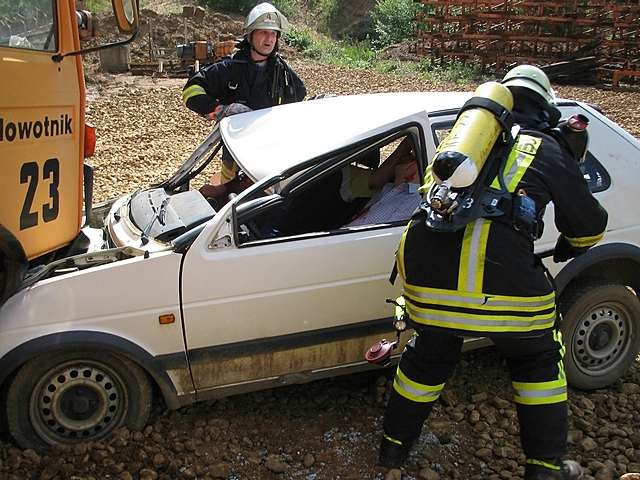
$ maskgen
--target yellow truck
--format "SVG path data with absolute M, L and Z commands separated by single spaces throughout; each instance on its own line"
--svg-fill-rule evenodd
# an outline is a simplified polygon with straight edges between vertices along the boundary
M 82 48 L 80 39 L 91 37 L 93 16 L 74 0 L 0 0 L 0 176 L 2 183 L 0 190 L 0 304 L 19 289 L 26 270 L 42 261 L 73 253 L 73 243 L 78 240 L 83 222 L 83 211 L 89 211 L 91 206 L 92 170 L 83 161 L 92 154 L 95 146 L 95 130 L 85 121 L 85 87 L 82 54 L 126 44 L 136 37 L 138 22 L 138 0 L 113 0 L 110 5 L 120 34 L 127 36 L 122 41 Z

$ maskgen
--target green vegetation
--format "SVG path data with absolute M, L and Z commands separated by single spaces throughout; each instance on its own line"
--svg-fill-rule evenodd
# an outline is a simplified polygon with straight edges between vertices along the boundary
M 416 28 L 415 16 L 418 11 L 417 4 L 412 0 L 378 0 L 371 14 L 374 25 L 374 45 L 382 47 L 397 43 L 403 42 L 411 37 Z
M 284 35 L 284 41 L 289 45 L 298 50 L 306 57 L 324 63 L 334 64 L 345 67 L 371 69 L 383 73 L 393 73 L 401 75 L 416 75 L 422 78 L 433 81 L 444 81 L 458 83 L 473 83 L 482 79 L 482 73 L 479 66 L 457 62 L 446 65 L 441 65 L 430 59 L 425 59 L 419 62 L 379 59 L 379 53 L 369 41 L 356 42 L 336 41 L 315 32 L 307 27 L 292 27 L 291 31 Z

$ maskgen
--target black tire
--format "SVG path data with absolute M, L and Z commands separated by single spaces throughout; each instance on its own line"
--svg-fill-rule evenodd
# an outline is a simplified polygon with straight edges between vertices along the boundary
M 633 291 L 620 284 L 597 285 L 583 286 L 562 295 L 560 309 L 563 315 L 561 327 L 566 347 L 565 368 L 569 384 L 577 389 L 590 390 L 606 387 L 624 375 L 636 357 L 640 348 L 640 301 Z
M 41 450 L 55 444 L 71 444 L 103 438 L 117 428 L 123 426 L 138 430 L 145 426 L 151 407 L 152 391 L 148 377 L 138 366 L 129 360 L 108 352 L 75 350 L 55 352 L 37 357 L 21 367 L 13 378 L 8 388 L 6 400 L 6 416 L 9 432 L 21 447 Z

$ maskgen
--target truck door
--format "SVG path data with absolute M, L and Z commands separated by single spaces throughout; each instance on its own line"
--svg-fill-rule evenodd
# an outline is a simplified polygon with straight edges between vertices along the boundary
M 0 76 L 2 84 L 0 93 L 0 221 L 21 243 L 29 259 L 40 256 L 72 241 L 78 232 L 81 220 L 84 106 L 84 82 L 80 56 L 69 56 L 56 61 L 52 58 L 57 52 L 76 50 L 80 47 L 75 27 L 76 16 L 72 1 L 28 0 L 20 2 L 3 2 L 7 10 L 0 11 Z

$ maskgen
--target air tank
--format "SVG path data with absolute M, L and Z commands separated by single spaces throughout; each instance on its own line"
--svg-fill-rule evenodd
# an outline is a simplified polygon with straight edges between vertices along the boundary
M 464 188 L 473 184 L 486 161 L 496 141 L 501 134 L 503 129 L 501 124 L 493 113 L 483 107 L 472 107 L 462 112 L 456 121 L 451 131 L 438 147 L 432 163 L 432 173 L 437 184 L 446 183 L 448 188 Z M 497 82 L 482 83 L 474 92 L 474 97 L 484 97 L 497 103 L 507 110 L 511 111 L 513 107 L 513 97 L 508 88 Z

